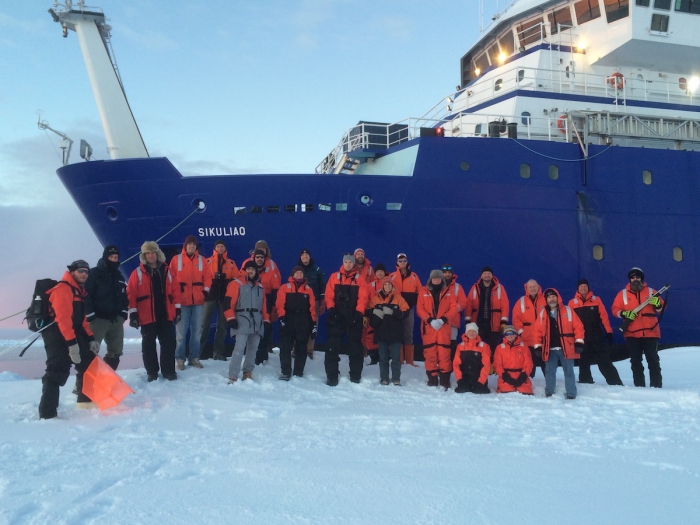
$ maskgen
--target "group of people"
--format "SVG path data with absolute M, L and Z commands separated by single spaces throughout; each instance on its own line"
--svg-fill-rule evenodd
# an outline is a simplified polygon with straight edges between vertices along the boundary
M 513 306 L 511 323 L 508 294 L 489 266 L 484 267 L 477 282 L 466 293 L 450 265 L 431 271 L 425 286 L 412 270 L 406 253 L 399 253 L 392 273 L 382 263 L 373 267 L 362 248 L 344 256 L 339 270 L 327 278 L 315 263 L 308 249 L 303 249 L 285 284 L 266 242 L 260 240 L 240 268 L 228 256 L 225 242 L 217 239 L 211 258 L 199 255 L 196 236 L 187 236 L 180 251 L 169 263 L 156 242 L 144 242 L 139 255 L 140 263 L 126 283 L 120 271 L 119 247 L 108 245 L 94 269 L 82 260 L 74 261 L 48 295 L 55 322 L 43 331 L 47 360 L 39 412 L 41 418 L 56 417 L 60 388 L 69 376 L 71 362 L 76 366 L 76 390 L 79 408 L 94 406 L 82 390 L 82 375 L 105 340 L 107 350 L 105 361 L 116 371 L 123 351 L 124 321 L 141 331 L 143 361 L 148 381 L 177 379 L 177 372 L 189 367 L 203 368 L 200 357 L 215 312 L 217 317 L 212 358 L 225 361 L 226 330 L 236 337 L 228 372 L 229 382 L 252 379 L 255 366 L 266 362 L 272 349 L 272 323 L 279 322 L 280 381 L 303 375 L 306 359 L 312 358 L 319 320 L 324 313 L 328 339 L 325 351 L 326 385 L 338 385 L 340 353 L 348 354 L 350 382 L 360 383 L 366 356 L 378 365 L 380 384 L 401 386 L 401 365 L 417 366 L 414 362 L 414 325 L 418 317 L 428 385 L 450 390 L 453 372 L 457 381 L 455 392 L 489 393 L 488 375 L 497 374 L 496 392 L 518 392 L 532 396 L 532 381 L 538 366 L 545 375 L 545 396 L 554 394 L 558 365 L 564 370 L 566 399 L 576 399 L 574 360 L 579 359 L 579 383 L 592 383 L 591 364 L 597 364 L 609 385 L 623 385 L 607 349 L 613 338 L 606 309 L 585 278 L 578 281 L 576 294 L 566 305 L 553 287 L 543 290 L 534 279 L 524 284 L 525 293 Z M 642 356 L 646 357 L 652 387 L 662 387 L 658 349 L 660 312 L 665 308 L 662 299 L 645 282 L 640 268 L 631 268 L 627 286 L 616 296 L 611 314 L 626 321 L 625 333 L 635 386 L 646 386 Z M 462 322 L 466 328 L 459 338 Z

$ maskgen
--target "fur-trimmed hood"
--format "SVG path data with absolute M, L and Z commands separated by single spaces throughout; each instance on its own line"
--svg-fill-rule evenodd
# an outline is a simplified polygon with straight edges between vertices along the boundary
M 157 252 L 157 262 L 164 263 L 166 259 L 164 254 L 155 241 L 145 241 L 141 248 L 141 252 L 139 256 L 139 259 L 142 264 L 146 265 L 147 263 L 145 256 L 146 253 L 153 252 Z

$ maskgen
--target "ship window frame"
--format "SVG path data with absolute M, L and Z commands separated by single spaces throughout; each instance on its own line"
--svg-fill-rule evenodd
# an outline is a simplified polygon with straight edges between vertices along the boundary
M 503 82 L 503 79 L 499 78 L 500 79 L 496 79 L 494 83 L 494 92 L 497 91 L 501 90 Z
M 262 214 L 264 209 L 264 207 L 262 206 L 251 206 L 250 213 L 253 214 Z
M 298 211 L 298 205 L 294 204 L 288 204 L 284 206 L 284 209 L 285 213 L 293 213 Z
M 318 210 L 324 212 L 328 212 L 332 211 L 332 204 L 330 203 L 319 203 L 318 208 Z
M 521 118 L 522 124 L 526 126 L 530 126 L 532 121 L 531 114 L 529 111 L 525 111 L 521 113 Z
M 677 246 L 673 248 L 673 257 L 674 261 L 678 262 L 682 262 L 683 258 L 683 251 L 682 247 L 678 246 Z
M 691 14 L 700 14 L 700 0 L 675 0 L 674 9 L 677 12 L 681 12 Z M 684 3 L 688 4 L 689 7 L 686 9 L 682 9 L 682 4 Z
M 521 163 L 520 166 L 520 177 L 524 179 L 530 179 L 531 177 L 531 167 L 530 165 L 525 163 Z
M 303 213 L 310 212 L 314 212 L 315 208 L 314 204 L 310 203 L 304 203 L 300 205 L 300 211 Z
M 499 56 L 501 52 L 499 45 L 496 40 L 493 44 L 488 47 L 486 52 L 490 61 L 491 65 L 499 64 Z
M 241 215 L 246 213 L 246 207 L 244 206 L 234 206 L 232 209 L 233 214 L 236 215 Z
M 601 17 L 599 0 L 579 0 L 573 4 L 576 17 L 576 21 L 579 26 Z M 585 3 L 589 9 L 579 11 L 578 6 L 583 6 Z M 595 6 L 591 5 L 595 3 Z M 597 8 L 597 14 L 595 13 Z
M 472 69 L 473 79 L 483 74 L 485 70 L 490 67 L 490 63 L 488 58 L 488 54 L 485 50 L 475 58 L 472 63 Z M 479 70 L 479 74 L 476 74 L 477 67 Z M 482 59 L 485 59 L 485 63 L 482 63 Z
M 269 213 L 279 213 L 281 209 L 281 206 L 277 205 L 270 205 L 266 206 L 266 212 Z
M 649 170 L 643 170 L 642 173 L 642 182 L 646 185 L 652 185 L 653 181 L 653 175 L 651 171 Z
M 547 17 L 550 24 L 550 35 L 554 35 L 559 33 L 558 26 L 563 26 L 561 32 L 571 29 L 573 26 L 573 15 L 569 5 L 568 5 L 560 9 L 555 10 L 547 14 Z M 568 21 L 564 20 L 560 22 L 556 16 L 566 11 L 569 15 Z
M 515 53 L 515 37 L 513 33 L 513 29 L 511 27 L 498 38 L 498 43 L 502 51 L 506 57 L 509 57 Z
M 650 0 L 636 0 L 636 6 L 643 7 L 649 7 L 650 5 Z
M 602 245 L 597 244 L 592 247 L 592 256 L 594 260 L 598 261 L 602 260 L 605 256 L 604 251 L 604 249 Z
M 668 30 L 670 22 L 670 16 L 666 14 L 657 13 L 653 13 L 651 18 L 650 31 L 655 33 L 668 34 Z
M 672 0 L 654 0 L 654 9 L 669 11 L 671 10 L 671 6 Z
M 402 203 L 388 202 L 387 201 L 386 206 L 387 211 L 400 211 L 402 207 Z
M 523 22 L 516 26 L 516 33 L 518 37 L 518 41 L 521 47 L 525 47 L 529 45 L 540 41 L 547 38 L 547 33 L 544 24 L 544 16 L 538 16 L 540 17 L 530 19 Z M 538 27 L 539 25 L 537 33 L 532 29 Z
M 550 164 L 548 168 L 548 178 L 553 181 L 555 181 L 559 179 L 559 167 L 554 164 Z
M 335 203 L 335 210 L 338 211 L 347 211 L 348 207 L 348 203 L 345 203 L 341 202 L 339 203 Z
M 603 0 L 603 5 L 606 15 L 606 19 L 608 24 L 615 22 L 624 18 L 629 17 L 629 0 Z

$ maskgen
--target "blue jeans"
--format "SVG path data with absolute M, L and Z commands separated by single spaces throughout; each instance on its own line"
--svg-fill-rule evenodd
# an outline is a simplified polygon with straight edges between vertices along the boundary
M 189 355 L 189 359 L 199 358 L 200 354 L 200 342 L 202 330 L 203 305 L 192 305 L 181 307 L 181 320 L 176 326 L 176 350 L 175 355 L 176 359 L 185 359 L 185 353 L 188 328 L 190 333 Z
M 556 375 L 558 364 L 561 363 L 565 378 L 565 387 L 566 395 L 576 397 L 577 393 L 574 370 L 574 359 L 565 359 L 563 350 L 554 350 L 550 349 L 548 360 L 546 361 L 545 376 L 545 394 L 553 394 L 556 386 Z
M 390 366 L 389 362 L 391 359 L 391 381 L 400 381 L 401 369 L 400 354 L 401 346 L 401 342 L 386 343 L 388 342 L 378 342 L 379 363 L 380 375 L 380 380 L 389 381 L 389 372 Z

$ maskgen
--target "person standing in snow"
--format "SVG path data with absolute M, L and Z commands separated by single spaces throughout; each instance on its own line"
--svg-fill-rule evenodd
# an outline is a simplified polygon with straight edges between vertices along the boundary
M 312 289 L 316 302 L 316 320 L 315 325 L 317 333 L 320 316 L 326 312 L 325 295 L 326 279 L 324 274 L 321 270 L 315 263 L 308 248 L 301 249 L 298 265 L 302 267 L 304 271 L 304 277 L 307 281 L 307 285 Z M 309 359 L 313 359 L 315 343 L 315 333 L 314 338 L 310 337 L 307 346 L 307 354 Z

